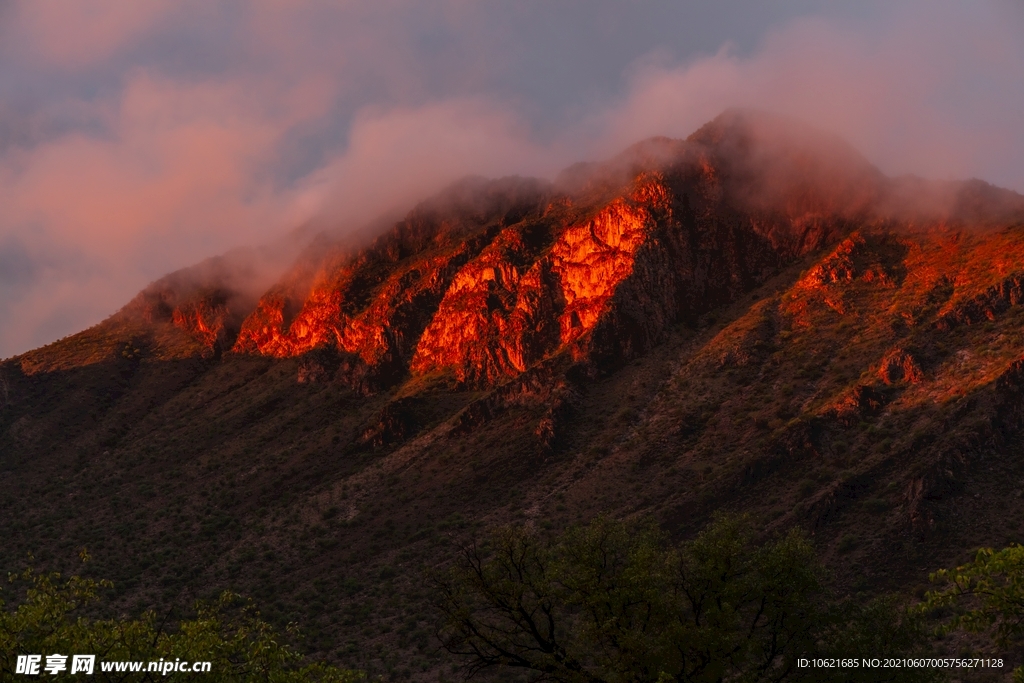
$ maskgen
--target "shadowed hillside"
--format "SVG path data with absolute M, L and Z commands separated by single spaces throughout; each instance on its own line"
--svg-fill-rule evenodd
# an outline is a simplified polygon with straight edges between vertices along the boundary
M 930 571 L 964 558 L 970 549 L 1024 539 L 1024 197 L 980 182 L 946 183 L 887 178 L 841 141 L 790 121 L 734 110 L 709 123 L 686 140 L 651 139 L 606 162 L 575 165 L 552 183 L 531 179 L 467 180 L 424 203 L 367 246 L 318 237 L 262 295 L 243 285 L 238 265 L 218 260 L 154 283 L 118 313 L 94 328 L 0 364 L 0 523 L 8 530 L 0 561 L 13 571 L 31 551 L 40 563 L 68 566 L 85 545 L 98 575 L 114 579 L 116 603 L 126 611 L 184 606 L 230 586 L 256 596 L 273 622 L 302 621 L 312 650 L 348 666 L 433 680 L 450 666 L 438 649 L 422 571 L 448 561 L 450 545 L 498 524 L 520 521 L 546 534 L 605 511 L 616 517 L 651 515 L 678 538 L 690 537 L 720 509 L 751 513 L 766 532 L 806 527 L 845 591 L 917 590 Z

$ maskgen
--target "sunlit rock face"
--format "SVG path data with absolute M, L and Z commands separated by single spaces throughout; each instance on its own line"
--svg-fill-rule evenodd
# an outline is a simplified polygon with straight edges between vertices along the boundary
M 591 333 L 613 305 L 609 302 L 622 283 L 632 275 L 638 249 L 652 238 L 658 223 L 652 213 L 664 199 L 664 187 L 645 183 L 627 197 L 614 200 L 586 222 L 565 225 L 563 221 L 550 221 L 532 226 L 517 225 L 504 229 L 479 256 L 460 270 L 420 340 L 411 366 L 414 374 L 450 369 L 461 383 L 487 384 L 521 373 L 532 364 Z
M 403 221 L 362 250 L 327 244 L 310 251 L 285 280 L 270 290 L 243 324 L 233 351 L 282 357 L 297 356 L 319 349 L 332 349 L 344 357 L 343 367 L 388 381 L 405 373 L 420 338 L 459 272 L 500 235 L 505 224 L 522 222 L 527 215 L 539 216 L 549 191 L 546 182 L 512 178 L 493 182 L 469 180 L 417 208 Z M 312 278 L 303 278 L 302 271 L 314 271 Z
M 108 327 L 107 332 L 119 331 L 116 336 L 127 336 L 148 349 L 147 354 L 165 358 L 189 356 L 218 357 L 233 347 L 243 321 L 253 310 L 257 292 L 266 287 L 268 264 L 266 258 L 255 250 L 243 249 L 221 257 L 212 258 L 191 267 L 169 274 L 145 288 L 123 308 L 98 327 Z
M 307 256 L 297 269 L 316 270 L 307 288 L 295 285 L 303 278 L 293 274 L 269 291 L 241 327 L 234 352 L 286 357 L 326 348 L 338 353 L 342 367 L 389 381 L 405 375 L 450 374 L 459 385 L 488 386 L 516 376 L 534 364 L 561 353 L 600 366 L 630 358 L 657 343 L 672 324 L 688 321 L 754 287 L 793 259 L 843 236 L 879 191 L 879 174 L 851 151 L 813 137 L 794 150 L 770 136 L 778 132 L 763 122 L 754 125 L 742 115 L 728 114 L 697 132 L 689 141 L 653 139 L 635 146 L 608 163 L 572 167 L 554 186 L 521 179 L 468 183 L 422 206 L 366 248 L 349 252 L 333 245 Z M 800 131 L 784 132 L 795 139 Z

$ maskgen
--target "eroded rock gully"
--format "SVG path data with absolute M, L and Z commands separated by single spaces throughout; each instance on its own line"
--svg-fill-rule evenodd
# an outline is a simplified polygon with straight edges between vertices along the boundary
M 348 371 L 387 384 L 407 375 L 449 374 L 459 386 L 485 387 L 503 383 L 543 360 L 564 353 L 574 360 L 610 366 L 651 349 L 674 323 L 694 319 L 760 283 L 786 263 L 842 234 L 842 220 L 816 221 L 810 233 L 806 222 L 778 213 L 744 214 L 728 193 L 715 191 L 721 176 L 702 155 L 697 160 L 686 157 L 660 169 L 638 171 L 611 197 L 595 202 L 549 191 L 477 217 L 414 214 L 362 251 L 346 257 L 338 250 L 324 255 L 301 306 L 285 295 L 285 284 L 272 289 L 243 323 L 233 351 L 279 357 L 299 356 L 327 347 L 346 359 Z M 330 374 L 321 362 L 302 372 L 307 379 Z M 289 321 L 288 305 L 299 309 Z

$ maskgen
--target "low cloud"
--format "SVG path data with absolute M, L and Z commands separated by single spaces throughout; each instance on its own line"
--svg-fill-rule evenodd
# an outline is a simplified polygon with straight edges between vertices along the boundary
M 306 206 L 324 213 L 331 220 L 356 228 L 386 212 L 406 209 L 467 174 L 490 176 L 519 175 L 553 175 L 564 161 L 560 148 L 538 144 L 512 109 L 485 100 L 459 99 L 424 105 L 420 107 L 383 110 L 368 109 L 359 113 L 353 123 L 346 151 L 307 179 Z
M 0 327 L 0 355 L 23 349 L 100 320 L 130 298 L 135 290 L 164 272 L 241 244 L 266 242 L 299 217 L 292 213 L 292 192 L 275 186 L 266 173 L 282 133 L 297 123 L 322 113 L 315 98 L 304 97 L 304 83 L 272 94 L 290 102 L 275 114 L 256 106 L 261 89 L 241 83 L 180 84 L 138 72 L 127 81 L 117 101 L 84 106 L 92 131 L 76 129 L 27 148 L 10 148 L 0 161 L 0 260 L 28 261 L 20 277 L 0 279 L 0 317 L 13 323 Z
M 795 117 L 842 136 L 884 171 L 891 174 L 913 173 L 936 178 L 977 177 L 1024 192 L 1024 89 L 1011 85 L 1024 79 L 1024 45 L 1016 38 L 1024 27 L 1021 8 L 999 3 L 972 5 L 912 2 L 885 22 L 867 24 L 839 23 L 822 19 L 797 19 L 768 33 L 762 46 L 751 56 L 741 56 L 728 44 L 719 53 L 678 65 L 653 60 L 636 65 L 626 101 L 600 116 L 608 150 L 652 134 L 685 136 L 726 107 L 751 106 Z

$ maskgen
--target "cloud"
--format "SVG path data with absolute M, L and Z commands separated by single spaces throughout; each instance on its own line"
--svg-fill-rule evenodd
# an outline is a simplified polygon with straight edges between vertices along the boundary
M 354 229 L 396 207 L 408 207 L 467 173 L 491 175 L 556 169 L 550 149 L 537 146 L 515 115 L 490 102 L 468 98 L 409 107 L 364 109 L 355 116 L 345 145 L 312 172 L 283 184 L 273 170 L 287 133 L 323 115 L 331 85 L 316 80 L 282 88 L 265 88 L 258 83 L 210 82 L 185 85 L 138 72 L 125 84 L 119 102 L 98 104 L 88 118 L 102 124 L 100 134 L 73 132 L 6 155 L 0 163 L 0 238 L 0 264 L 19 264 L 0 279 L 0 318 L 14 322 L 0 327 L 0 356 L 31 347 L 101 320 L 128 300 L 141 286 L 169 271 L 240 245 L 262 244 L 316 216 L 334 229 Z
M 13 9 L 17 17 L 18 31 L 23 47 L 55 66 L 77 70 L 109 57 L 121 49 L 131 46 L 171 12 L 174 4 L 160 0 L 147 0 L 142 2 L 99 3 L 86 0 L 61 0 L 61 2 L 18 2 Z
M 506 106 L 484 100 L 468 98 L 448 100 L 412 108 L 381 109 L 370 108 L 357 113 L 352 126 L 346 151 L 307 179 L 306 206 L 319 208 L 331 218 L 351 227 L 357 227 L 389 211 L 407 208 L 467 174 L 490 176 L 552 174 L 559 168 L 565 154 L 556 146 L 540 145 L 520 118 Z
M 130 298 L 133 292 L 160 274 L 241 244 L 263 244 L 303 217 L 292 213 L 294 190 L 276 185 L 267 168 L 275 162 L 277 145 L 289 129 L 323 113 L 322 84 L 298 82 L 289 87 L 269 89 L 258 83 L 226 82 L 180 83 L 137 71 L 127 80 L 116 102 L 78 103 L 88 111 L 93 130 L 74 129 L 27 148 L 10 149 L 0 160 L 0 257 L 28 262 L 22 277 L 0 281 L 0 316 L 14 323 L 0 326 L 0 354 L 45 340 L 44 334 L 65 333 L 105 317 Z M 265 96 L 275 103 L 272 108 L 260 105 Z
M 949 3 L 913 4 L 915 11 L 905 11 L 872 25 L 842 24 L 818 18 L 794 20 L 768 33 L 759 49 L 745 57 L 729 46 L 714 54 L 678 66 L 652 60 L 635 65 L 630 91 L 621 105 L 601 113 L 595 127 L 603 129 L 609 150 L 650 134 L 684 136 L 727 106 L 753 106 L 796 117 L 841 135 L 889 174 L 911 173 L 946 178 L 980 177 L 1024 192 L 1024 167 L 1019 160 L 1024 149 L 1024 90 L 1011 84 L 1024 80 L 1024 47 L 1018 39 L 1023 23 L 1010 6 L 976 5 L 966 17 L 961 6 Z
M 831 2 L 808 0 L 737 14 L 739 3 L 650 5 L 618 2 L 500 4 L 398 0 L 377 4 L 266 0 L 218 3 L 111 2 L 17 3 L 0 13 L 0 321 L 0 358 L 96 323 L 161 275 L 241 244 L 261 244 L 313 217 L 325 217 L 336 230 L 355 227 L 385 211 L 408 206 L 462 175 L 552 174 L 568 163 L 605 157 L 648 135 L 685 136 L 727 107 L 744 104 L 794 116 L 840 134 L 888 173 L 912 172 L 931 177 L 977 177 L 1024 191 L 1024 46 L 1017 39 L 1024 28 L 1019 5 L 999 0 L 968 5 L 943 0 L 861 4 L 844 14 Z

